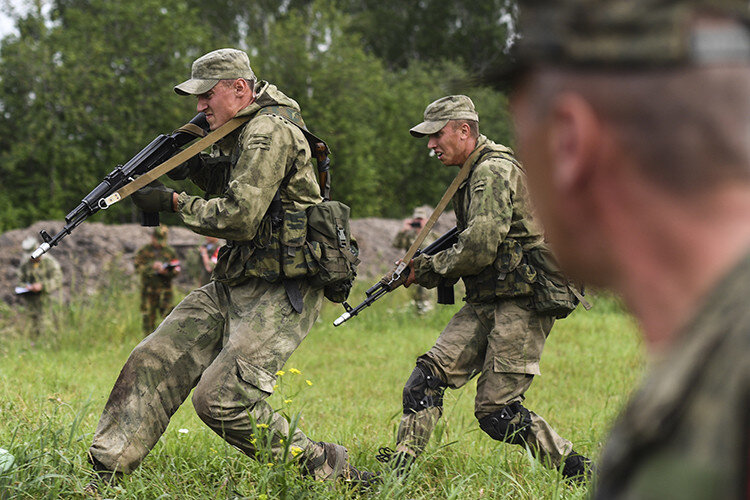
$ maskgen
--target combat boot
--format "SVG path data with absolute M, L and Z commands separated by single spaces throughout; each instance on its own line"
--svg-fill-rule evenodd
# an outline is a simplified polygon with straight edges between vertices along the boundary
M 106 487 L 116 485 L 119 481 L 121 474 L 102 470 L 94 470 L 94 472 L 91 480 L 83 489 L 83 493 L 85 496 L 92 497 L 97 499 L 101 498 L 100 493 Z
M 397 452 L 387 447 L 380 447 L 375 458 L 379 461 L 388 465 L 399 477 L 404 476 L 409 472 L 416 458 L 414 455 L 403 451 Z
M 302 467 L 302 471 L 303 475 L 312 477 L 316 480 L 321 481 L 331 481 L 341 479 L 348 483 L 361 487 L 367 488 L 379 482 L 379 479 L 377 475 L 367 471 L 359 470 L 350 463 L 348 451 L 344 446 L 332 443 L 322 442 L 315 443 L 322 448 L 322 453 L 316 456 L 304 460 Z
M 569 479 L 575 482 L 582 483 L 591 480 L 594 470 L 594 466 L 591 460 L 584 456 L 579 454 L 572 449 L 571 452 L 565 459 L 562 470 L 562 474 L 564 478 Z

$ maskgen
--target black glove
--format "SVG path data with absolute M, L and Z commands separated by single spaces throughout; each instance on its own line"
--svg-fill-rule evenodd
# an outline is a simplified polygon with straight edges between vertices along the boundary
M 163 212 L 173 212 L 173 194 L 175 191 L 166 187 L 158 181 L 154 181 L 135 192 L 130 195 L 135 205 L 143 211 L 148 213 Z
M 184 180 L 189 176 L 191 172 L 198 170 L 202 167 L 203 161 L 200 153 L 199 153 L 165 174 L 171 179 L 176 180 Z

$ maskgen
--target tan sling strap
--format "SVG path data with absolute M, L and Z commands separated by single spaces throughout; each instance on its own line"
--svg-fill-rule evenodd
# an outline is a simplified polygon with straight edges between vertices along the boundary
M 231 119 L 231 120 L 192 144 L 177 154 L 156 167 L 127 184 L 111 195 L 104 199 L 102 208 L 106 208 L 120 201 L 159 177 L 165 174 L 221 139 L 248 121 L 252 116 L 245 116 Z
M 440 216 L 457 190 L 467 177 L 477 159 L 487 148 L 476 148 L 470 155 L 464 163 L 456 176 L 445 192 L 435 209 L 423 228 L 421 229 L 416 238 L 400 262 L 394 270 L 393 276 L 398 276 L 406 268 Z

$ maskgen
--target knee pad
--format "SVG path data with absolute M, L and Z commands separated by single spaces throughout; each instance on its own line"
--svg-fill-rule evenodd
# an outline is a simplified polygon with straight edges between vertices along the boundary
M 530 412 L 518 402 L 514 402 L 495 412 L 489 415 L 479 419 L 480 428 L 491 437 L 496 440 L 521 445 L 525 444 L 531 424 L 531 419 Z
M 403 391 L 403 407 L 404 413 L 417 412 L 428 408 L 435 407 L 442 408 L 442 401 L 444 389 L 448 386 L 441 379 L 434 375 L 432 371 L 426 364 L 418 363 L 407 381 Z

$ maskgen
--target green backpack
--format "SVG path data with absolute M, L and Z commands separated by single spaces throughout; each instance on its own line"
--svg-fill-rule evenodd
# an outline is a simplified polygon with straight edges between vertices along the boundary
M 329 150 L 326 144 L 307 129 L 299 113 L 292 108 L 281 106 L 269 106 L 261 109 L 259 113 L 272 113 L 284 117 L 301 129 L 309 144 L 313 155 L 316 159 L 322 194 L 325 201 L 309 207 L 304 211 L 284 213 L 281 231 L 282 272 L 284 276 L 291 279 L 306 276 L 313 287 L 323 287 L 325 298 L 338 303 L 343 302 L 347 299 L 356 276 L 356 268 L 360 261 L 358 246 L 350 231 L 350 207 L 340 202 L 330 200 Z

